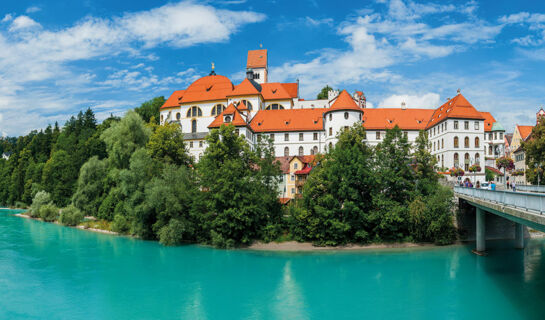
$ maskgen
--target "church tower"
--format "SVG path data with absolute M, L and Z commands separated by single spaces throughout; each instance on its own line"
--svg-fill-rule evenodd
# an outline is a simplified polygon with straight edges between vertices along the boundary
M 246 75 L 249 80 L 253 80 L 259 84 L 268 83 L 268 56 L 267 49 L 261 49 L 259 50 L 252 50 L 248 51 L 247 66 Z

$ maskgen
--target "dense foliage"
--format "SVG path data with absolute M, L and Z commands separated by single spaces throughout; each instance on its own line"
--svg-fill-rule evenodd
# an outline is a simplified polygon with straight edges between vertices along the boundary
M 541 121 L 533 128 L 530 139 L 522 143 L 522 146 L 525 152 L 525 161 L 528 168 L 526 171 L 526 177 L 529 182 L 533 184 L 538 184 L 538 178 L 541 184 L 544 180 L 543 174 L 545 167 L 545 121 Z
M 413 146 L 399 128 L 389 130 L 384 140 L 374 148 L 365 143 L 365 130 L 359 125 L 344 130 L 339 136 L 339 142 L 326 154 L 316 156 L 316 163 L 304 187 L 303 198 L 282 209 L 278 196 L 278 183 L 282 175 L 270 139 L 262 138 L 255 148 L 251 148 L 244 136 L 239 136 L 232 125 L 211 131 L 206 140 L 208 147 L 197 164 L 189 157 L 180 127 L 176 124 L 157 125 L 156 121 L 161 99 L 157 98 L 128 113 L 122 119 L 111 117 L 98 125 L 91 110 L 70 119 L 62 129 L 57 126 L 16 139 L 1 139 L 1 149 L 14 152 L 9 160 L 0 160 L 0 203 L 10 205 L 31 204 L 30 214 L 34 217 L 73 226 L 91 221 L 117 232 L 159 241 L 166 246 L 197 242 L 222 247 L 246 245 L 256 240 L 270 241 L 289 238 L 324 245 L 389 241 L 428 241 L 444 244 L 454 240 L 454 228 L 452 224 L 452 192 L 438 184 L 438 174 L 434 171 L 435 159 L 429 152 L 428 136 L 422 132 Z

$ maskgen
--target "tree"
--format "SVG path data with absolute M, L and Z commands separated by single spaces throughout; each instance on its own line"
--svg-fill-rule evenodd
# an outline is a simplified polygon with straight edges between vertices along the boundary
M 42 183 L 45 190 L 51 194 L 54 203 L 60 206 L 65 206 L 69 204 L 73 192 L 77 177 L 77 168 L 75 168 L 72 158 L 69 153 L 63 150 L 54 151 L 51 157 L 46 163 L 43 170 Z
M 91 215 L 97 217 L 99 208 L 106 195 L 106 185 L 105 180 L 107 176 L 108 168 L 105 160 L 100 160 L 95 156 L 90 159 L 81 167 L 79 177 L 77 183 L 77 188 L 72 200 L 74 206 L 88 215 Z
M 128 111 L 126 115 L 119 122 L 115 123 L 101 134 L 101 139 L 105 142 L 108 154 L 108 158 L 112 165 L 121 169 L 128 168 L 130 159 L 135 150 L 144 147 L 147 143 L 152 130 L 146 126 L 144 122 L 136 112 L 132 111 Z
M 184 136 L 179 125 L 177 124 L 167 124 L 160 126 L 155 126 L 155 129 L 149 140 L 146 147 L 152 157 L 157 160 L 163 162 L 178 165 L 183 165 L 187 166 L 191 163 L 191 159 L 188 154 L 184 140 Z
M 431 193 L 436 187 L 439 177 L 435 169 L 435 166 L 437 162 L 435 157 L 430 152 L 428 136 L 425 131 L 421 130 L 415 142 L 415 147 L 413 169 L 417 175 L 415 177 L 418 190 L 426 195 Z
M 141 104 L 141 106 L 134 109 L 135 112 L 140 115 L 140 116 L 146 123 L 151 121 L 152 119 L 155 124 L 159 124 L 159 110 L 161 106 L 165 103 L 165 99 L 163 96 L 159 96 L 152 99 Z
M 277 186 L 273 183 L 266 182 L 261 171 L 261 167 L 270 165 L 259 161 L 258 156 L 250 147 L 242 136 L 236 135 L 234 126 L 230 125 L 211 131 L 207 137 L 208 147 L 197 165 L 198 174 L 203 191 L 196 201 L 197 205 L 196 210 L 205 213 L 200 216 L 204 240 L 220 247 L 230 247 L 242 244 L 248 244 L 262 234 L 264 226 L 276 221 L 271 221 L 271 217 L 277 217 L 280 207 L 277 197 Z M 273 157 L 268 155 L 262 158 L 269 160 Z M 281 175 L 279 171 L 274 173 L 277 176 Z
M 531 134 L 531 138 L 521 144 L 525 153 L 525 162 L 529 169 L 527 171 L 527 180 L 533 184 L 538 184 L 538 176 L 540 182 L 544 181 L 543 170 L 545 167 L 545 121 L 541 121 L 539 124 L 534 127 Z
M 322 88 L 320 92 L 318 93 L 317 98 L 318 99 L 328 99 L 328 94 L 331 89 L 332 91 L 332 88 L 327 85 L 326 86 Z

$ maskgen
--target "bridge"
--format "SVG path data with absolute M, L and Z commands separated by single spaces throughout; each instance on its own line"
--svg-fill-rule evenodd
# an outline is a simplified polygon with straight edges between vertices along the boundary
M 455 195 L 460 199 L 465 201 L 476 208 L 476 250 L 479 252 L 484 252 L 486 248 L 485 239 L 486 232 L 485 225 L 485 218 L 487 212 L 515 222 L 515 242 L 517 248 L 524 248 L 524 226 L 545 232 L 545 194 L 541 193 L 504 191 L 499 190 L 495 191 L 490 190 L 460 187 L 458 186 L 454 188 Z

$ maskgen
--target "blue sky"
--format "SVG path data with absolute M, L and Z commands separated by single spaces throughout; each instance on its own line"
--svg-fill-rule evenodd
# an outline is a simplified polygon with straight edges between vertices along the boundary
M 534 124 L 536 112 L 545 102 L 545 4 L 540 1 L 432 1 L 378 0 L 374 1 L 260 0 L 185 1 L 101 0 L 72 1 L 68 0 L 4 0 L 0 9 L 0 135 L 19 135 L 57 121 L 63 124 L 67 117 L 91 106 L 101 120 L 111 113 L 118 115 L 157 95 L 169 96 L 173 90 L 183 89 L 195 79 L 209 73 L 211 61 L 215 63 L 217 73 L 228 76 L 236 84 L 243 78 L 247 49 L 258 49 L 260 44 L 269 50 L 270 80 L 292 82 L 300 78 L 302 98 L 311 99 L 326 84 L 339 88 L 365 91 L 370 107 L 398 107 L 403 100 L 410 107 L 435 108 L 459 89 L 480 111 L 490 111 L 511 132 L 515 124 Z

